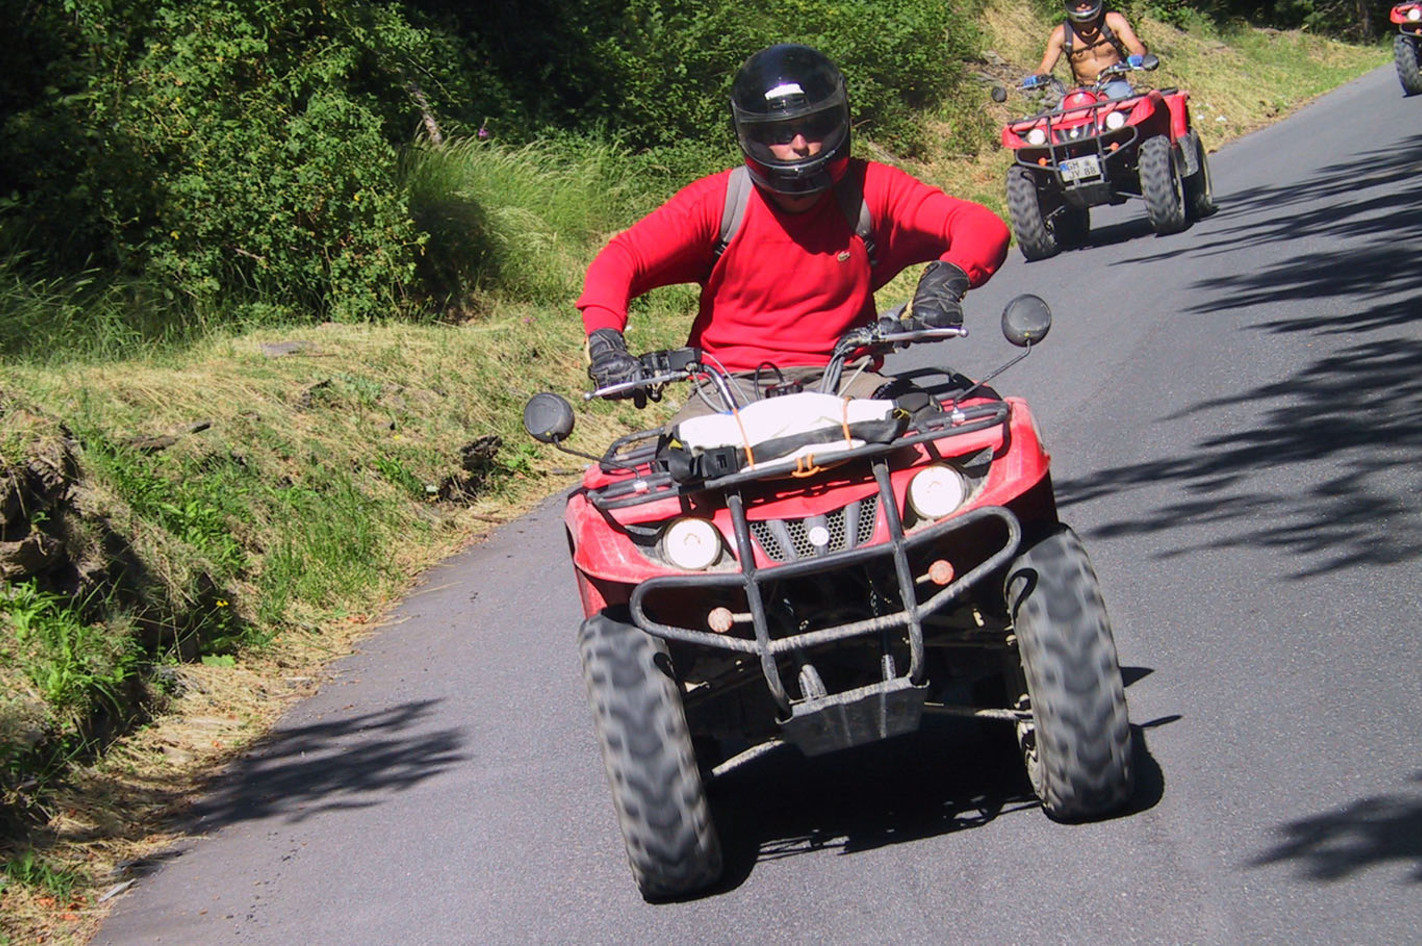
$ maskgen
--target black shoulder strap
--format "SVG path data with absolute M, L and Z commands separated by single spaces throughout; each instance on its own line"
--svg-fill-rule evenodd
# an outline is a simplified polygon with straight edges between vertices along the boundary
M 863 195 L 862 172 L 852 165 L 835 187 L 836 200 L 842 212 L 864 244 L 871 267 L 877 263 L 872 231 L 872 218 L 866 201 Z M 713 251 L 713 264 L 724 252 L 743 221 L 752 185 L 745 164 L 734 168 L 729 177 L 717 243 Z
M 1105 39 L 1114 47 L 1118 55 L 1124 60 L 1128 54 L 1123 44 L 1110 28 L 1106 18 L 1107 14 L 1103 12 L 1100 28 L 1101 35 Z
M 836 199 L 844 216 L 864 244 L 868 260 L 872 269 L 876 264 L 876 248 L 872 233 L 872 219 L 863 191 L 863 164 L 851 164 L 835 187 Z
M 720 226 L 718 241 L 713 253 L 713 261 L 718 260 L 741 225 L 749 199 L 751 185 L 748 169 L 743 164 L 736 167 L 730 174 L 725 198 Z

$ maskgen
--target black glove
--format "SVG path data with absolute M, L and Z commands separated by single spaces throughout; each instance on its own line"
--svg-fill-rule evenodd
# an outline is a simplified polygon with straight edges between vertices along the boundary
M 961 300 L 969 288 L 969 279 L 966 273 L 956 265 L 940 260 L 929 263 L 917 285 L 910 309 L 911 315 L 925 325 L 935 328 L 962 327 L 964 319 Z
M 597 389 L 623 383 L 644 380 L 648 375 L 643 363 L 628 352 L 622 333 L 616 329 L 605 328 L 594 330 L 588 337 L 589 375 Z M 640 389 L 630 389 L 609 396 L 615 398 L 632 398 L 638 407 L 645 407 L 647 393 Z

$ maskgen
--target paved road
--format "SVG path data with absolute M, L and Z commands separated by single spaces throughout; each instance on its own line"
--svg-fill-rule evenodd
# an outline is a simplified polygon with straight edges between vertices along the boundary
M 1127 679 L 1142 782 L 1132 812 L 1097 824 L 1058 826 L 1037 810 L 1010 744 L 951 726 L 850 754 L 805 761 L 790 750 L 734 772 L 714 793 L 730 866 L 724 888 L 700 900 L 652 907 L 634 892 L 585 708 L 573 639 L 579 616 L 554 503 L 433 571 L 384 632 L 371 640 L 200 808 L 204 839 L 167 859 L 123 897 L 98 943 L 1221 943 L 1402 943 L 1422 936 L 1422 598 L 1422 267 L 1422 99 L 1404 100 L 1390 67 L 1344 87 L 1281 124 L 1229 145 L 1211 158 L 1222 212 L 1175 237 L 1152 237 L 1139 202 L 1097 214 L 1095 246 L 1044 262 L 1012 261 L 970 300 L 974 337 L 948 351 L 956 367 L 980 374 L 1012 352 L 994 333 L 995 313 L 1014 292 L 1035 291 L 1055 305 L 1053 336 L 996 386 L 1031 398 L 1052 449 L 1064 517 L 1083 535 L 1103 580 Z

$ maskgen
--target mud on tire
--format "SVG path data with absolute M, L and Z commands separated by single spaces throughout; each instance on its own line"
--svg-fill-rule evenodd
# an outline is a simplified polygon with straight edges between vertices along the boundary
M 1047 814 L 1057 820 L 1077 821 L 1107 814 L 1128 802 L 1133 790 L 1131 739 L 1126 701 L 1113 637 L 1095 573 L 1077 535 L 1064 525 L 1019 556 L 1008 570 L 1005 591 L 1020 658 L 1018 689 L 1025 689 L 1025 707 L 1031 709 L 1032 721 L 1018 724 L 1018 739 L 1034 790 Z
M 584 622 L 579 635 L 580 654 L 595 726 L 632 873 L 643 896 L 650 900 L 674 898 L 714 884 L 722 872 L 722 856 L 684 714 L 679 688 L 672 676 L 666 644 L 605 610 Z
M 1172 144 L 1166 135 L 1155 135 L 1141 142 L 1138 165 L 1141 189 L 1151 226 L 1157 235 L 1169 235 L 1183 230 L 1187 223 L 1181 172 Z
M 1405 95 L 1410 96 L 1422 93 L 1422 68 L 1419 68 L 1418 48 L 1414 39 L 1401 34 L 1396 34 L 1393 45 L 1396 70 Z

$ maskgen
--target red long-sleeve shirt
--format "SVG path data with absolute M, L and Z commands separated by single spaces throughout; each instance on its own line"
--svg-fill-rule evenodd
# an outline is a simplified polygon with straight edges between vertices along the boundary
M 700 306 L 688 342 L 718 359 L 729 371 L 749 371 L 766 362 L 782 367 L 826 365 L 836 340 L 848 329 L 877 317 L 873 293 L 909 265 L 941 259 L 963 268 L 974 287 L 986 281 L 1005 260 L 1009 237 L 1006 225 L 986 207 L 952 197 L 889 165 L 855 160 L 864 165 L 863 192 L 870 211 L 877 263 L 871 271 L 865 247 L 831 192 L 803 214 L 785 212 L 753 186 L 742 223 L 719 260 L 714 260 L 730 170 L 692 182 L 652 213 L 613 238 L 590 265 L 579 301 L 585 331 L 625 328 L 629 300 L 658 286 L 682 283 L 701 284 Z

